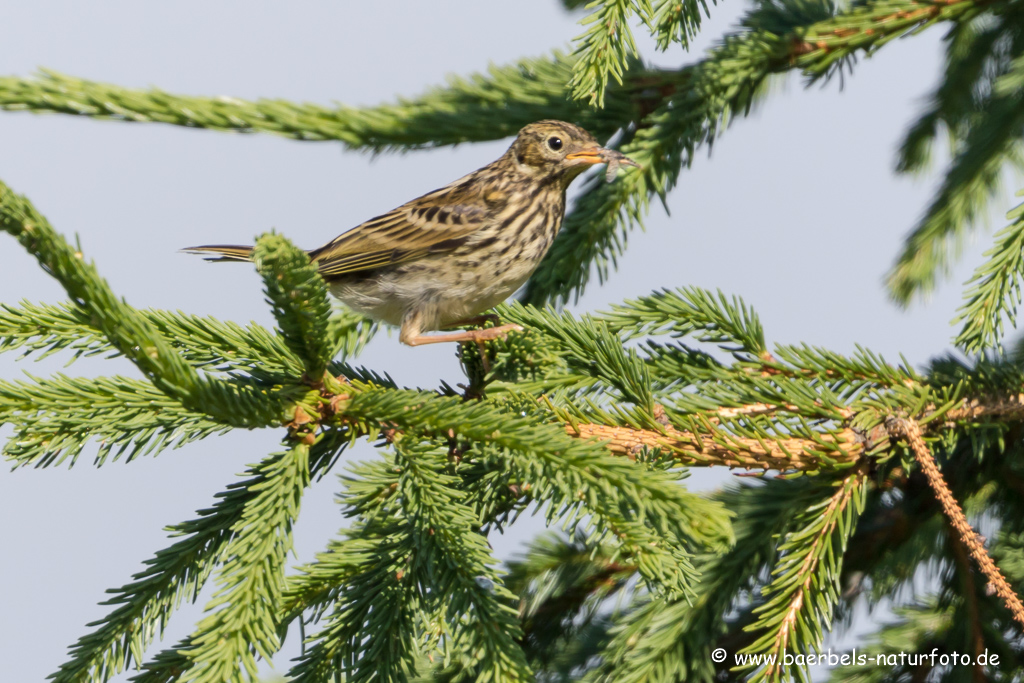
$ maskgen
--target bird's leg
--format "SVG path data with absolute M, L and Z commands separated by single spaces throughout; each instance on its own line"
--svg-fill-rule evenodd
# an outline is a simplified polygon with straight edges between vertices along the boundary
M 465 330 L 454 332 L 428 335 L 423 332 L 424 328 L 431 329 L 436 329 L 436 319 L 430 314 L 434 312 L 427 307 L 410 310 L 403 319 L 399 338 L 402 343 L 411 346 L 448 342 L 472 342 L 479 343 L 505 337 L 510 331 L 522 331 L 522 327 L 514 323 L 486 329 Z M 468 323 L 472 319 L 468 319 L 463 323 Z
M 400 337 L 402 343 L 412 346 L 446 342 L 483 342 L 506 337 L 509 332 L 523 330 L 522 326 L 515 324 L 507 324 L 497 327 L 484 329 L 468 330 L 439 334 L 423 334 L 418 331 L 414 334 L 406 335 L 404 327 Z
M 516 324 L 507 324 L 497 327 L 431 335 L 421 334 L 401 340 L 406 344 L 412 346 L 446 342 L 473 342 L 477 344 L 480 354 L 481 362 L 485 373 L 490 373 L 491 367 L 484 342 L 506 337 L 509 332 L 516 331 L 523 331 L 522 327 Z

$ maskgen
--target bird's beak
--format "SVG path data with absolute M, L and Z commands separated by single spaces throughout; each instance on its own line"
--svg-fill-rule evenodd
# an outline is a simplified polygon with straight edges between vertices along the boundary
M 617 151 L 599 147 L 586 149 L 566 155 L 566 159 L 576 161 L 585 164 L 615 163 L 640 168 L 638 164 L 621 153 Z

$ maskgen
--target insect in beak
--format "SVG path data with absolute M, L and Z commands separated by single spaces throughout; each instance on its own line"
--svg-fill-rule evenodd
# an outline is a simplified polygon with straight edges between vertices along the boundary
M 618 151 L 604 148 L 599 148 L 587 149 L 572 153 L 566 156 L 566 159 L 577 161 L 587 164 L 591 164 L 608 163 L 608 168 L 606 174 L 606 179 L 609 183 L 613 180 L 619 167 L 623 165 L 641 168 L 641 166 Z

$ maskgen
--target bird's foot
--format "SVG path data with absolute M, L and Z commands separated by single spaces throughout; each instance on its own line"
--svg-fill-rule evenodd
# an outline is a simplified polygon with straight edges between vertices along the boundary
M 509 332 L 514 331 L 520 332 L 524 329 L 516 324 L 507 324 L 501 326 L 484 329 L 472 330 L 471 332 L 475 334 L 475 342 L 478 348 L 481 362 L 485 375 L 490 374 L 492 368 L 485 343 L 487 341 L 506 338 Z M 485 318 L 491 316 L 480 316 Z M 498 316 L 493 316 L 496 320 Z
M 499 339 L 505 339 L 509 332 L 522 332 L 524 328 L 517 324 L 506 324 L 495 327 L 483 329 L 471 330 L 468 332 L 474 335 L 472 340 L 479 343 Z

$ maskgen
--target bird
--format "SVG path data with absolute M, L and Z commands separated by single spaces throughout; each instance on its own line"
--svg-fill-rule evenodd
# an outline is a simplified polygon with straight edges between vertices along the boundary
M 640 166 L 618 151 L 602 147 L 589 132 L 574 124 L 555 120 L 543 120 L 524 126 L 501 158 L 453 182 L 350 229 L 324 245 L 307 252 L 334 296 L 353 310 L 371 318 L 400 328 L 399 341 L 411 346 L 443 342 L 482 342 L 505 337 L 510 332 L 523 330 L 516 324 L 435 334 L 427 333 L 480 323 L 493 316 L 480 315 L 518 291 L 544 258 L 561 226 L 566 208 L 566 191 L 573 180 L 593 165 L 607 163 L 609 181 L 620 165 Z M 183 249 L 213 261 L 250 261 L 254 247 L 229 245 L 205 245 Z

